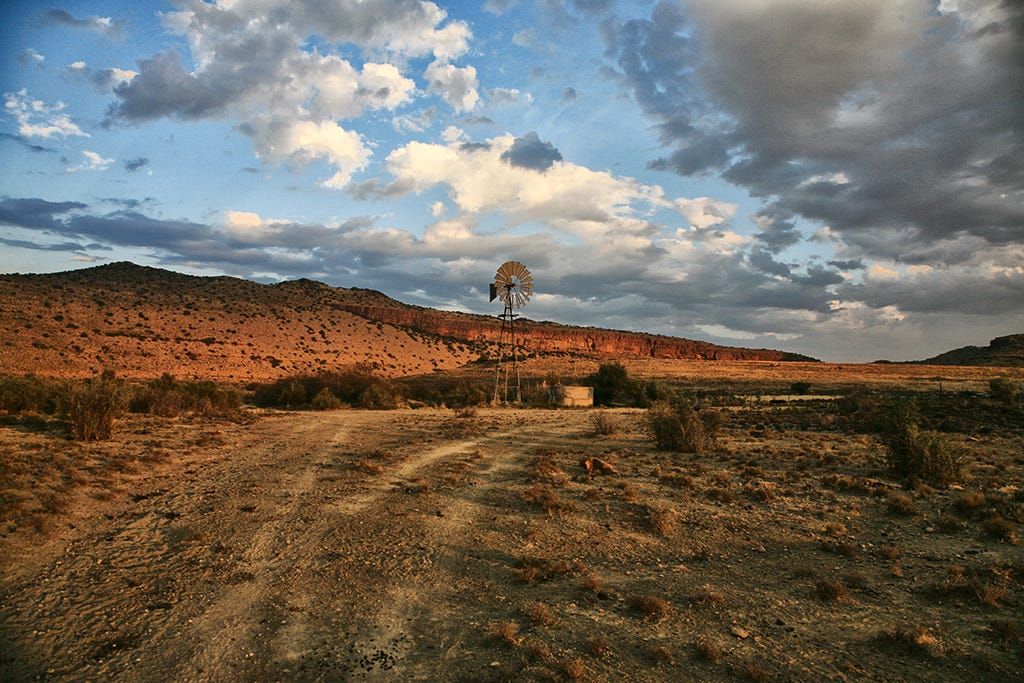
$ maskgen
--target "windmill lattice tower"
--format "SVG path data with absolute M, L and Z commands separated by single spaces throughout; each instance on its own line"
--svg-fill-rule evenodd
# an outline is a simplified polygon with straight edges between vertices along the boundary
M 504 305 L 501 330 L 499 336 L 499 353 L 497 362 L 493 400 L 494 404 L 509 402 L 510 381 L 515 381 L 511 388 L 514 392 L 514 402 L 521 403 L 521 389 L 518 366 L 518 353 L 514 322 L 518 315 L 514 310 L 525 305 L 532 295 L 533 279 L 529 271 L 521 262 L 509 261 L 501 265 L 496 272 L 494 282 L 490 284 L 490 302 L 499 297 Z

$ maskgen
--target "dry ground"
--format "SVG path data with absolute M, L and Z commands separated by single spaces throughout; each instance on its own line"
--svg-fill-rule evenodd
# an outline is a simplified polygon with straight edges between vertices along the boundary
M 785 406 L 732 409 L 715 453 L 685 456 L 655 450 L 638 409 L 609 411 L 617 433 L 599 437 L 591 410 L 517 410 L 270 413 L 249 424 L 128 416 L 110 444 L 73 445 L 54 434 L 0 426 L 7 522 L 0 539 L 0 680 L 607 680 L 1020 680 L 1024 675 L 1024 558 L 1015 523 L 997 530 L 985 518 L 1022 504 L 1024 437 L 995 434 L 956 439 L 969 451 L 970 477 L 963 489 L 902 491 L 884 474 L 879 449 L 870 437 L 802 429 L 787 423 Z M 615 468 L 612 474 L 588 473 L 581 462 L 596 457 Z

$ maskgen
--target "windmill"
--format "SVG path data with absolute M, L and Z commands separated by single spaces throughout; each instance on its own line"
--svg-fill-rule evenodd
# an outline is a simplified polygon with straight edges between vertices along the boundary
M 499 339 L 499 353 L 496 373 L 493 403 L 508 402 L 510 375 L 514 376 L 514 401 L 518 403 L 522 400 L 518 369 L 518 357 L 514 326 L 514 320 L 519 315 L 512 310 L 526 305 L 532 295 L 533 287 L 533 279 L 529 271 L 521 262 L 509 261 L 501 265 L 496 272 L 494 282 L 490 284 L 490 302 L 499 297 L 505 306 L 501 315 L 502 323 Z M 511 358 L 511 368 L 506 360 L 506 354 Z

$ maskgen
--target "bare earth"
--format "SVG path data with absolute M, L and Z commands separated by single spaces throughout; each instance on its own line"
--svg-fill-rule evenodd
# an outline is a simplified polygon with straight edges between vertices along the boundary
M 959 528 L 938 528 L 938 514 L 951 510 L 964 490 L 908 492 L 915 509 L 898 515 L 886 501 L 899 488 L 884 477 L 877 446 L 868 437 L 767 427 L 745 422 L 742 409 L 728 422 L 716 453 L 698 456 L 657 452 L 643 427 L 643 410 L 609 411 L 620 430 L 608 437 L 594 434 L 594 411 L 481 409 L 471 413 L 427 410 L 268 413 L 252 424 L 128 417 L 119 425 L 119 444 L 80 449 L 75 458 L 99 458 L 97 449 L 122 449 L 141 463 L 117 474 L 87 473 L 71 503 L 38 522 L 38 531 L 10 526 L 0 539 L 0 680 L 236 681 L 321 680 L 1011 680 L 1024 678 L 1024 644 L 1020 636 L 1024 557 L 1014 538 L 993 539 L 965 512 Z M 970 490 L 1021 490 L 1024 438 L 994 435 L 962 440 L 971 453 Z M 0 444 L 7 452 L 54 449 L 54 436 L 2 427 Z M 580 463 L 596 456 L 615 468 L 614 474 L 589 473 Z

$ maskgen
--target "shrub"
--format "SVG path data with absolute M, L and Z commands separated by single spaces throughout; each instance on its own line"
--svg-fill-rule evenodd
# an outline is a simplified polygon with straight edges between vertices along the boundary
M 810 382 L 804 381 L 798 381 L 791 383 L 791 390 L 793 394 L 802 395 L 806 395 L 809 393 L 811 386 Z
M 361 364 L 340 372 L 327 372 L 314 375 L 302 375 L 285 378 L 266 384 L 256 385 L 253 389 L 253 402 L 262 407 L 277 407 L 298 408 L 307 407 L 325 387 L 342 403 L 369 409 L 391 409 L 400 406 L 402 398 L 400 391 L 388 381 L 375 375 L 372 369 Z
M 608 436 L 614 434 L 619 428 L 618 422 L 614 416 L 604 411 L 598 411 L 593 417 L 593 422 L 595 434 L 603 436 Z
M 328 387 L 323 387 L 314 397 L 311 403 L 311 407 L 315 410 L 323 411 L 328 410 L 335 410 L 341 408 L 343 404 L 331 391 Z
M 130 391 L 127 401 L 129 412 L 157 415 L 163 417 L 175 417 L 187 411 L 207 415 L 222 414 L 237 410 L 242 406 L 242 394 L 236 387 L 222 386 L 208 380 L 181 382 L 169 373 L 165 373 L 159 378 L 151 381 L 140 387 L 135 387 Z
M 891 406 L 881 440 L 886 449 L 889 469 L 896 476 L 912 482 L 922 481 L 941 486 L 960 481 L 962 454 L 945 435 L 920 429 L 915 405 L 910 402 L 897 402 Z
M 106 440 L 111 438 L 114 422 L 124 409 L 123 387 L 111 372 L 104 372 L 101 376 L 80 382 L 68 382 L 57 397 L 60 414 L 67 421 L 71 438 L 80 441 Z
M 706 449 L 713 444 L 717 432 L 721 425 L 722 420 L 721 415 L 714 411 L 697 412 L 689 402 L 684 399 L 672 403 L 661 401 L 656 402 L 648 408 L 648 424 L 659 449 L 695 453 Z
M 637 391 L 635 383 L 629 376 L 625 367 L 618 362 L 601 364 L 597 372 L 591 376 L 590 380 L 594 387 L 594 405 L 609 405 L 616 403 L 635 404 Z
M 1015 401 L 1018 391 L 1014 383 L 1010 379 L 1003 377 L 990 379 L 989 384 L 990 394 L 993 399 L 1000 403 L 1009 405 Z
M 42 379 L 30 374 L 23 376 L 6 376 L 0 377 L 0 409 L 11 414 L 36 413 L 45 413 L 52 414 L 55 409 L 53 387 Z

